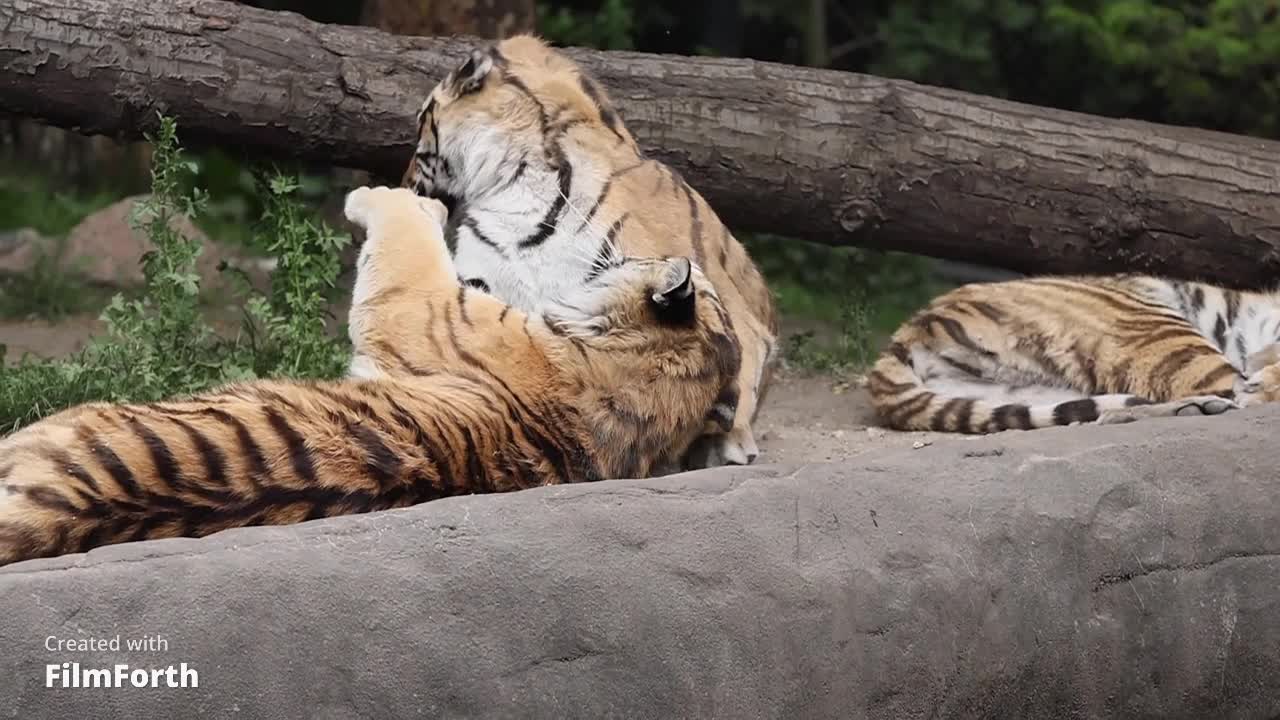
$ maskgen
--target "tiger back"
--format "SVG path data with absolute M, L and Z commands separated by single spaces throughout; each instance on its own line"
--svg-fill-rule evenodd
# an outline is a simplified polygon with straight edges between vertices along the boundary
M 713 285 L 685 258 L 615 259 L 569 300 L 532 315 L 459 283 L 442 237 L 443 207 L 403 189 L 361 188 L 349 195 L 345 212 L 368 235 L 360 251 L 351 321 L 353 377 L 329 382 L 268 380 L 231 385 L 192 397 L 147 404 L 90 403 L 62 411 L 0 440 L 0 564 L 142 539 L 204 535 L 237 526 L 294 523 L 315 518 L 401 507 L 456 494 L 511 491 L 540 485 L 645 476 L 667 471 L 702 431 L 701 419 L 738 373 L 738 351 Z
M 432 90 L 418 115 L 419 142 L 402 184 L 423 195 L 441 198 L 451 207 L 451 219 L 446 232 L 462 279 L 522 309 L 533 310 L 573 292 L 613 256 L 655 257 L 678 255 L 691 257 L 718 290 L 743 351 L 739 383 L 728 389 L 709 418 L 708 431 L 718 435 L 709 457 L 699 464 L 750 463 L 758 453 L 751 426 L 775 356 L 777 320 L 772 296 L 752 259 L 703 198 L 669 166 L 644 155 L 598 83 L 569 58 L 531 36 L 518 36 L 476 52 Z
M 1280 294 L 1236 291 L 1201 283 L 1174 281 L 1139 274 L 1108 277 L 1045 277 L 964 286 L 940 296 L 899 328 L 867 378 L 868 391 L 881 420 L 894 429 L 981 433 L 1093 422 L 1110 424 L 1150 417 L 1215 414 L 1280 398 Z

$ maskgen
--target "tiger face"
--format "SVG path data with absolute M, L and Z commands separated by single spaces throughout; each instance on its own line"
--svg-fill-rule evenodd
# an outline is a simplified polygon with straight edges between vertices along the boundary
M 424 196 L 442 199 L 452 210 L 457 198 L 480 199 L 487 191 L 509 187 L 528 171 L 555 173 L 567 172 L 567 159 L 554 139 L 569 127 L 595 135 L 605 142 L 636 148 L 635 142 L 598 85 L 564 57 L 532 36 L 517 36 L 487 49 L 477 50 L 433 88 L 417 114 L 419 144 L 401 184 Z

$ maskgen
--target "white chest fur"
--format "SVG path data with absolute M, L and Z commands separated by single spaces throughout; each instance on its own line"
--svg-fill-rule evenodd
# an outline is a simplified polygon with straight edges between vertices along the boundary
M 574 162 L 567 195 L 561 196 L 559 175 L 550 170 L 524 172 L 520 179 L 503 190 L 466 204 L 459 211 L 463 216 L 454 220 L 454 264 L 462 280 L 482 279 L 491 294 L 525 311 L 536 311 L 582 287 L 608 235 L 609 226 L 602 211 L 592 214 L 607 176 L 593 169 L 589 162 Z

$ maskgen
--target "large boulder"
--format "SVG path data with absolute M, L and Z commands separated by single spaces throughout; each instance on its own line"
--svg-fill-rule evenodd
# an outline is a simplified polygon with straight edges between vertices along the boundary
M 95 284 L 122 287 L 140 286 L 145 282 L 141 261 L 144 254 L 154 250 L 154 245 L 143 230 L 133 226 L 131 219 L 138 203 L 147 199 L 144 194 L 122 199 L 89 215 L 73 228 L 64 240 L 43 237 L 29 228 L 0 234 L 0 274 L 16 274 L 30 272 L 46 255 L 53 255 L 63 269 Z M 195 269 L 205 289 L 230 287 L 229 281 L 218 267 L 224 263 L 244 270 L 254 282 L 261 284 L 274 265 L 274 260 L 253 257 L 235 248 L 211 240 L 186 216 L 178 215 L 170 219 L 169 227 L 187 238 L 200 241 L 202 248 Z
M 713 470 L 648 481 L 623 481 L 451 499 L 404 510 L 282 527 L 235 530 L 208 538 L 115 546 L 76 556 L 17 564 L 0 571 L 0 716 L 27 718 L 253 717 L 830 718 L 1016 717 L 1269 718 L 1280 713 L 1280 418 L 1278 407 L 1222 416 L 948 439 L 924 448 L 869 452 L 843 464 Z M 198 673 L 198 688 L 46 689 L 46 665 L 64 662 L 90 667 L 186 665 Z M 48 650 L 50 642 L 118 636 L 124 641 L 160 636 L 168 647 L 151 650 Z

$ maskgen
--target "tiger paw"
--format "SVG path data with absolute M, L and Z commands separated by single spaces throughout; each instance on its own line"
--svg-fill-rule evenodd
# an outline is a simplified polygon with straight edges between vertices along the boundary
M 1241 407 L 1236 402 L 1216 395 L 1195 396 L 1167 402 L 1133 406 L 1104 411 L 1095 423 L 1103 425 L 1129 423 L 1143 418 L 1164 417 L 1184 417 L 1217 415 Z
M 374 187 L 360 187 L 348 193 L 344 205 L 344 216 L 351 222 L 367 231 L 382 218 L 397 212 L 424 212 L 435 224 L 443 226 L 447 218 L 447 210 L 439 200 L 421 197 L 406 188 Z
M 376 213 L 377 197 L 376 193 L 380 190 L 386 190 L 386 188 L 360 187 L 348 192 L 344 202 L 344 216 L 350 222 L 364 229 L 368 229 Z
M 436 199 L 423 197 L 415 195 L 419 207 L 425 212 L 440 226 L 444 226 L 447 221 L 448 215 L 448 211 L 445 205 L 440 201 Z
M 734 428 L 729 434 L 702 435 L 687 452 L 684 459 L 684 467 L 689 470 L 702 469 L 727 465 L 747 465 L 753 463 L 760 453 L 749 429 Z
M 1235 409 L 1240 409 L 1240 405 L 1233 401 L 1216 395 L 1198 396 L 1184 399 L 1174 402 L 1179 406 L 1173 415 L 1180 416 L 1217 415 Z

